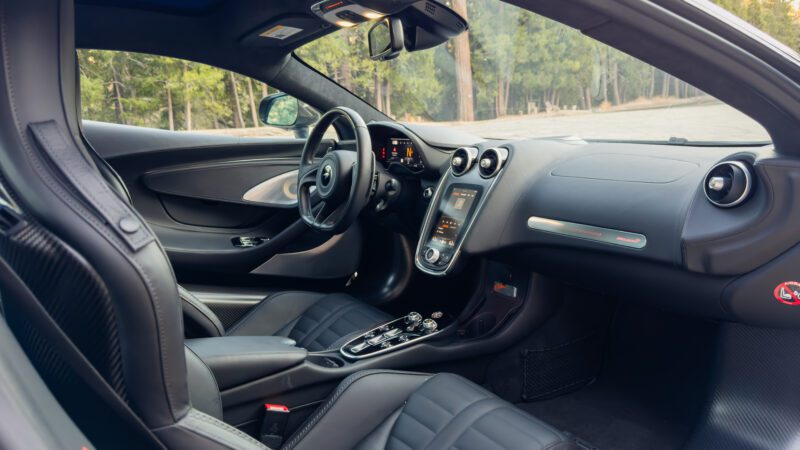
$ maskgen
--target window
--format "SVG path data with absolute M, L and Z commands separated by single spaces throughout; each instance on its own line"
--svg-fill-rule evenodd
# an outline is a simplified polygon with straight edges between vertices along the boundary
M 451 0 L 452 8 L 468 19 L 470 30 L 439 47 L 412 53 L 404 52 L 396 59 L 386 62 L 375 62 L 366 58 L 366 35 L 369 25 L 337 31 L 298 49 L 297 56 L 386 114 L 402 121 L 440 124 L 486 138 L 510 139 L 569 135 L 589 139 L 667 141 L 768 142 L 770 137 L 758 123 L 736 110 L 673 76 L 592 39 L 567 26 L 498 0 Z
M 295 134 L 288 119 L 281 117 L 286 127 L 264 126 L 258 118 L 258 106 L 262 97 L 279 92 L 264 83 L 232 72 L 202 64 L 168 57 L 120 51 L 94 50 L 79 50 L 82 119 L 180 131 L 188 131 L 248 137 L 291 137 Z M 286 115 L 284 111 L 273 110 L 270 117 Z
M 795 52 L 800 50 L 800 0 L 710 0 L 714 3 L 736 15 L 788 47 Z

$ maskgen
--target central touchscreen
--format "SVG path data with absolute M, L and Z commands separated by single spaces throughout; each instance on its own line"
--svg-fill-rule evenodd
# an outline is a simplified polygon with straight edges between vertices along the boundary
M 457 244 L 463 232 L 464 224 L 471 213 L 480 195 L 480 190 L 473 188 L 461 186 L 453 186 L 448 192 L 441 208 L 438 219 L 435 224 L 431 237 L 431 242 L 445 247 L 454 248 Z

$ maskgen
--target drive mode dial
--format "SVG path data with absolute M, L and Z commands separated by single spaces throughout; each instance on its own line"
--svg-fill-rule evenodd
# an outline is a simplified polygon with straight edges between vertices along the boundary
M 425 251 L 424 256 L 425 261 L 429 263 L 430 264 L 434 264 L 439 261 L 440 255 L 440 253 L 438 249 L 430 247 Z

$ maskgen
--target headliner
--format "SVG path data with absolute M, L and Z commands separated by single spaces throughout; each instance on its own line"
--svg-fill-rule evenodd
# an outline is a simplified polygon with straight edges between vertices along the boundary
M 327 23 L 311 14 L 310 6 L 319 0 L 284 1 L 268 0 L 192 0 L 188 2 L 177 0 L 78 0 L 76 4 L 76 47 L 132 51 L 176 57 L 205 63 L 235 71 L 267 82 L 283 64 L 292 50 L 333 30 Z M 288 43 L 262 38 L 255 40 L 247 39 L 274 24 L 281 23 L 288 18 L 302 20 L 310 33 L 298 40 Z
M 123 8 L 170 12 L 177 14 L 195 14 L 207 12 L 225 0 L 79 0 L 75 3 L 101 5 L 117 7 Z

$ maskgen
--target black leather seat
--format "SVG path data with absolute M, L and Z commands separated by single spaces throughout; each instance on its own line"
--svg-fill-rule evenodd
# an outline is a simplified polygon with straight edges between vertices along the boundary
M 32 295 L 2 286 L 2 315 L 41 376 L 68 414 L 97 448 L 148 448 L 138 444 L 153 438 L 169 449 L 266 449 L 261 443 L 223 421 L 219 392 L 212 372 L 185 347 L 181 324 L 182 310 L 176 281 L 165 253 L 145 221 L 100 175 L 93 160 L 79 139 L 74 106 L 74 12 L 72 0 L 0 0 L 0 199 L 0 256 Z M 447 449 L 554 449 L 574 446 L 564 435 L 464 379 L 451 375 L 432 375 L 395 372 L 363 372 L 346 379 L 283 449 Z M 274 332 L 297 336 L 312 346 L 324 346 L 343 331 L 326 334 L 334 326 L 321 316 L 345 317 L 351 300 L 306 295 L 308 306 Z M 72 343 L 91 372 L 76 370 L 64 353 L 53 350 L 53 329 Z M 273 332 L 261 328 L 260 315 L 269 313 L 273 298 L 233 331 Z M 31 308 L 22 307 L 23 299 L 44 309 L 57 327 L 32 320 Z M 99 384 L 106 389 L 86 389 Z
M 282 450 L 344 449 L 367 450 L 377 449 L 480 450 L 527 450 L 540 449 L 559 450 L 580 448 L 576 442 L 557 430 L 498 398 L 491 393 L 459 376 L 448 374 L 435 375 L 392 371 L 363 371 L 346 378 L 331 396 L 293 437 L 289 437 Z
M 391 316 L 346 294 L 326 294 L 298 291 L 286 291 L 273 294 L 263 300 L 227 330 L 213 312 L 191 293 L 179 286 L 179 291 L 184 311 L 185 324 L 189 337 L 242 336 L 283 336 L 294 340 L 297 346 L 313 351 L 320 351 L 339 347 L 355 335 L 378 324 L 391 320 Z

